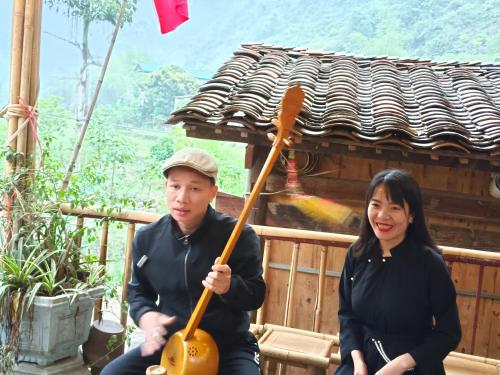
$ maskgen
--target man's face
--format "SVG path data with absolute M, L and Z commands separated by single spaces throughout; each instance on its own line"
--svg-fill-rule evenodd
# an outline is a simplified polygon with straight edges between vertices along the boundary
M 188 167 L 174 167 L 168 171 L 168 176 L 165 182 L 165 186 L 168 206 L 171 214 L 178 224 L 183 233 L 189 234 L 196 230 L 201 223 L 203 219 L 209 204 L 215 197 L 218 190 L 217 186 L 212 184 L 211 179 Z

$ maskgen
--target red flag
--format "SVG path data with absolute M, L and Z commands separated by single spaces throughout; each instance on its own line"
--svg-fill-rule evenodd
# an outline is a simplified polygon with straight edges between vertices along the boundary
M 158 16 L 160 25 L 161 33 L 164 34 L 174 30 L 181 24 L 189 19 L 188 12 L 188 5 L 187 0 L 154 0 L 154 2 Z

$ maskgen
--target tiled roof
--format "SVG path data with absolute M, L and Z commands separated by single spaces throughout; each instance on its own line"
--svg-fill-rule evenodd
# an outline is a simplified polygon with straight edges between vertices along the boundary
M 462 63 L 446 63 L 385 57 L 368 58 L 307 50 L 251 44 L 242 46 L 217 72 L 212 79 L 205 83 L 186 106 L 174 112 L 168 122 L 176 123 L 212 125 L 220 129 L 226 127 L 245 127 L 252 131 L 271 128 L 271 121 L 276 115 L 281 98 L 287 87 L 300 83 L 305 93 L 304 105 L 294 129 L 305 137 L 313 137 L 322 140 L 341 139 L 375 145 L 392 145 L 408 150 L 451 150 L 459 154 L 482 154 L 490 158 L 500 156 L 500 64 Z

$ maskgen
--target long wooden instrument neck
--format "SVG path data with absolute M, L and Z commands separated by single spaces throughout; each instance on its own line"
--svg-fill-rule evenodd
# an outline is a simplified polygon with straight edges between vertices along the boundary
M 249 196 L 227 243 L 220 257 L 219 264 L 226 264 L 233 250 L 241 232 L 248 218 L 250 212 L 265 183 L 267 178 L 270 173 L 273 166 L 279 156 L 284 144 L 290 145 L 292 143 L 288 139 L 289 133 L 293 128 L 297 117 L 301 109 L 304 98 L 304 93 L 298 84 L 287 89 L 282 99 L 277 121 L 273 120 L 273 124 L 277 126 L 277 135 L 268 134 L 273 141 L 271 150 L 252 190 Z M 183 331 L 183 341 L 191 339 L 198 326 L 212 296 L 213 292 L 205 288 L 190 318 L 186 327 Z
M 255 202 L 265 184 L 266 180 L 284 145 L 284 139 L 278 135 L 274 141 L 270 152 L 263 167 L 249 196 L 228 241 L 221 255 L 219 264 L 226 264 L 233 250 Z M 183 335 L 183 340 L 186 341 L 190 339 L 197 328 L 212 296 L 213 292 L 205 288 L 189 320 Z

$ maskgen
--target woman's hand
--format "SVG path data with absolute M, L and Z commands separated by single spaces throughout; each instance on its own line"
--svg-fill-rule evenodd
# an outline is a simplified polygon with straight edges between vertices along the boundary
M 368 370 L 365 362 L 364 361 L 363 353 L 361 351 L 357 350 L 352 350 L 351 354 L 353 361 L 354 367 L 354 371 L 353 375 L 368 375 Z
M 353 375 L 368 375 L 368 370 L 366 365 L 364 361 L 362 361 L 358 363 L 355 362 L 354 365 L 354 371 Z
M 383 368 L 376 372 L 375 375 L 400 375 L 404 373 L 407 369 L 402 369 L 393 361 L 388 362 Z
M 217 264 L 220 258 L 219 256 L 215 261 L 215 263 L 212 267 L 212 272 L 209 272 L 205 280 L 202 281 L 203 286 L 217 294 L 221 295 L 226 293 L 229 291 L 231 282 L 231 268 L 227 264 L 223 265 L 219 265 Z
M 416 365 L 416 363 L 409 353 L 407 353 L 397 357 L 393 360 L 388 363 L 381 369 L 374 374 L 376 375 L 400 375 L 407 371 Z
M 144 341 L 141 347 L 141 356 L 148 356 L 153 354 L 162 348 L 166 341 L 164 337 L 167 333 L 167 327 L 175 321 L 175 316 L 171 317 L 155 311 L 149 311 L 142 315 L 139 321 L 139 327 L 143 330 L 144 336 Z

